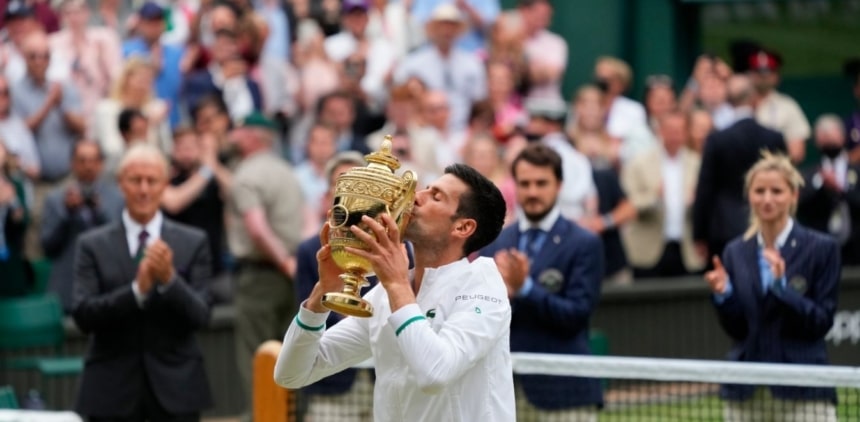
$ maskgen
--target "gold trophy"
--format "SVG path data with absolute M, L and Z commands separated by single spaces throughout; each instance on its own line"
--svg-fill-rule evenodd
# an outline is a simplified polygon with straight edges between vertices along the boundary
M 329 220 L 329 240 L 333 261 L 345 272 L 338 277 L 343 281 L 344 286 L 341 292 L 330 292 L 323 295 L 322 304 L 328 309 L 346 315 L 360 317 L 368 317 L 373 315 L 372 305 L 360 296 L 361 287 L 368 285 L 367 277 L 372 275 L 373 268 L 368 260 L 349 253 L 345 250 L 347 246 L 360 249 L 368 250 L 366 244 L 355 237 L 350 230 L 350 226 L 357 225 L 369 233 L 369 229 L 361 221 L 363 216 L 367 215 L 381 222 L 380 216 L 385 212 L 393 217 L 402 233 L 407 223 L 414 201 L 417 182 L 414 171 L 406 171 L 399 178 L 394 172 L 401 166 L 398 158 L 392 154 L 392 137 L 388 134 L 382 143 L 380 150 L 365 156 L 369 164 L 365 167 L 355 167 L 338 177 L 335 187 L 334 198 Z

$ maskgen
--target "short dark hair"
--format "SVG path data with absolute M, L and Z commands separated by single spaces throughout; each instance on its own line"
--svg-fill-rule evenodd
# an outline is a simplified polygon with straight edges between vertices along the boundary
M 195 103 L 191 110 L 192 123 L 197 124 L 200 111 L 208 107 L 212 107 L 216 109 L 219 114 L 229 114 L 228 109 L 222 97 L 216 94 L 212 94 L 204 97 Z
M 73 161 L 76 157 L 80 148 L 84 146 L 91 146 L 95 148 L 97 152 L 98 160 L 102 161 L 106 158 L 102 147 L 100 143 L 87 139 L 82 139 L 74 142 L 73 147 L 71 153 L 71 158 Z
M 138 118 L 146 120 L 146 116 L 142 112 L 141 110 L 134 108 L 126 108 L 121 111 L 118 117 L 118 127 L 120 134 L 125 135 L 130 131 L 133 121 Z
M 562 162 L 561 156 L 551 148 L 541 143 L 530 143 L 516 156 L 511 165 L 511 174 L 516 180 L 516 168 L 518 163 L 523 161 L 538 167 L 551 167 L 559 183 L 563 181 Z
M 445 168 L 444 173 L 454 175 L 468 186 L 468 190 L 460 197 L 458 207 L 453 218 L 470 218 L 476 221 L 476 230 L 466 241 L 463 248 L 464 257 L 480 249 L 494 241 L 502 229 L 506 212 L 506 206 L 504 198 L 496 185 L 473 168 L 464 164 L 453 164 Z

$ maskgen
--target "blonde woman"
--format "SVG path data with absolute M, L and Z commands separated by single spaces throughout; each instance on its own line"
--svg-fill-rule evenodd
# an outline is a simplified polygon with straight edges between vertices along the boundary
M 828 363 L 825 336 L 833 324 L 841 272 L 840 251 L 835 241 L 825 235 L 804 227 L 793 220 L 803 179 L 786 156 L 767 153 L 746 173 L 745 192 L 751 208 L 751 222 L 747 232 L 727 245 L 721 258 L 713 256 L 714 269 L 705 274 L 705 279 L 710 287 L 721 325 L 734 342 L 728 358 L 736 361 L 824 365 Z M 835 407 L 836 393 L 834 388 L 821 388 L 774 386 L 723 385 L 721 395 L 726 401 L 723 418 L 728 421 L 791 420 L 807 420 L 805 416 L 816 415 L 817 421 L 836 421 Z
M 120 76 L 114 86 L 111 96 L 97 103 L 90 128 L 92 132 L 91 137 L 99 142 L 106 156 L 109 171 L 126 149 L 127 143 L 135 141 L 144 141 L 158 147 L 165 153 L 172 149 L 168 116 L 168 106 L 163 100 L 156 98 L 153 88 L 153 79 L 156 75 L 155 69 L 147 62 L 139 58 L 131 58 L 126 63 Z M 120 132 L 118 122 L 119 114 L 125 109 L 136 109 L 141 111 L 147 120 L 148 129 L 146 139 L 126 140 Z

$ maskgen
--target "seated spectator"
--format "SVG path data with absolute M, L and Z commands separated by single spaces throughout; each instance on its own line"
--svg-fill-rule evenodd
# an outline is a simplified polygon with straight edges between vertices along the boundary
M 519 0 L 517 9 L 521 18 L 522 27 L 524 32 L 524 45 L 527 58 L 527 73 L 529 90 L 526 97 L 530 99 L 562 99 L 561 88 L 562 80 L 566 70 L 568 59 L 568 45 L 566 40 L 557 34 L 549 30 L 554 10 L 552 2 L 548 0 Z
M 516 90 L 515 82 L 512 66 L 500 61 L 492 61 L 487 64 L 488 101 L 491 105 L 494 115 L 494 124 L 493 131 L 499 138 L 503 138 L 512 132 L 516 127 L 527 119 L 520 97 Z
M 46 256 L 51 261 L 51 271 L 48 287 L 49 291 L 57 294 L 66 313 L 73 311 L 73 297 L 72 280 L 75 243 L 80 234 L 109 222 L 114 222 L 119 220 L 124 204 L 121 194 L 112 177 L 104 177 L 104 156 L 98 144 L 90 141 L 83 141 L 76 144 L 71 158 L 72 176 L 68 182 L 50 192 L 46 197 L 40 236 L 41 244 Z
M 126 149 L 126 144 L 118 123 L 121 112 L 126 109 L 134 109 L 140 112 L 146 125 L 143 136 L 133 138 L 133 140 L 141 140 L 153 145 L 165 152 L 170 151 L 170 128 L 168 120 L 168 106 L 163 100 L 156 98 L 153 86 L 155 71 L 151 64 L 139 58 L 132 58 L 126 62 L 121 75 L 117 80 L 110 97 L 101 100 L 96 106 L 95 113 L 91 116 L 91 136 L 100 144 L 109 163 L 117 162 Z
M 0 297 L 23 296 L 30 291 L 33 279 L 27 263 L 24 257 L 24 237 L 29 218 L 23 183 L 14 158 L 8 154 L 4 145 L 0 144 L 0 272 L 3 276 L 0 282 Z

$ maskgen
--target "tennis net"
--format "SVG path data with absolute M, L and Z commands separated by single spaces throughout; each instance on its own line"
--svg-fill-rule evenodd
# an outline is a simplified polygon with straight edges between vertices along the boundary
M 603 391 L 603 407 L 596 412 L 599 421 L 691 422 L 708 421 L 796 421 L 801 422 L 860 421 L 860 367 L 729 362 L 723 361 L 518 353 L 513 353 L 514 375 L 542 375 L 598 379 Z M 354 411 L 367 417 L 372 401 L 372 362 L 360 365 L 365 374 L 359 376 L 351 394 L 324 396 L 298 393 L 296 406 L 298 421 L 361 420 L 348 417 Z M 530 404 L 523 393 L 522 385 L 517 383 L 517 421 L 524 422 L 575 420 L 576 414 L 541 409 Z M 787 399 L 809 389 L 835 388 L 839 403 L 832 407 L 829 400 L 807 400 Z M 730 401 L 721 399 L 721 385 L 751 386 L 752 400 Z M 539 393 L 542 397 L 578 394 L 568 389 L 554 387 L 553 378 L 547 378 Z M 309 417 L 308 412 L 314 413 L 316 417 Z

